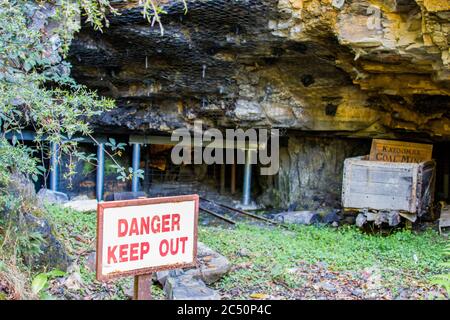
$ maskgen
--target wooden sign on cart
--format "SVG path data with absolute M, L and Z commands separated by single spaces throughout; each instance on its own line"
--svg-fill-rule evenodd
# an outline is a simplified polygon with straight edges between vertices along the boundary
M 369 160 L 372 161 L 397 162 L 410 163 L 419 163 L 429 161 L 432 159 L 432 155 L 433 145 L 390 140 L 373 139 Z

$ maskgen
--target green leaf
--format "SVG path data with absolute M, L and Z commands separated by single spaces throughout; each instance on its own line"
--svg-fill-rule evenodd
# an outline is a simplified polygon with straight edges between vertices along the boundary
M 48 279 L 47 274 L 43 273 L 42 273 L 40 274 L 39 274 L 33 279 L 31 287 L 32 287 L 32 291 L 34 294 L 38 294 L 45 286 L 47 283 Z
M 47 275 L 49 278 L 54 277 L 62 277 L 66 275 L 67 274 L 63 271 L 58 269 L 54 269 L 56 270 L 53 270 L 49 272 L 47 272 Z

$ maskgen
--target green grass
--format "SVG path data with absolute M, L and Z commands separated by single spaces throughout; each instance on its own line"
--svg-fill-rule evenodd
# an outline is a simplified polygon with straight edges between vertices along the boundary
M 365 234 L 353 227 L 342 227 L 338 229 L 325 227 L 303 226 L 296 226 L 287 231 L 281 228 L 271 229 L 264 229 L 247 225 L 238 225 L 237 229 L 231 230 L 215 228 L 201 228 L 199 232 L 200 240 L 225 255 L 235 264 L 243 264 L 247 263 L 246 268 L 239 269 L 227 275 L 217 287 L 227 292 L 238 285 L 253 287 L 270 290 L 269 283 L 275 278 L 284 276 L 284 282 L 294 288 L 302 284 L 302 279 L 296 278 L 285 271 L 295 267 L 299 262 L 312 263 L 326 263 L 330 269 L 335 270 L 359 272 L 365 268 L 374 267 L 380 270 L 383 278 L 383 285 L 395 291 L 399 287 L 405 286 L 409 282 L 414 281 L 429 287 L 432 276 L 442 271 L 442 251 L 445 246 L 445 241 L 435 232 L 430 230 L 417 234 L 410 231 L 400 231 L 387 236 Z M 244 248 L 251 253 L 249 257 L 240 257 L 238 251 Z
M 247 291 L 270 291 L 273 280 L 281 279 L 285 285 L 294 288 L 304 285 L 305 279 L 286 271 L 295 267 L 301 262 L 310 264 L 325 263 L 330 270 L 359 272 L 365 268 L 376 267 L 381 273 L 384 286 L 393 292 L 412 283 L 420 287 L 431 287 L 432 277 L 445 271 L 442 265 L 442 254 L 446 241 L 432 230 L 417 233 L 407 230 L 398 231 L 386 236 L 367 234 L 354 227 L 346 226 L 337 228 L 309 226 L 293 226 L 288 230 L 280 228 L 263 228 L 239 223 L 235 229 L 227 229 L 199 226 L 199 240 L 221 253 L 230 259 L 233 266 L 242 266 L 232 271 L 214 286 L 226 293 L 235 288 L 253 288 Z M 96 213 L 83 213 L 51 205 L 48 209 L 48 214 L 57 232 L 69 245 L 71 255 L 76 257 L 78 252 L 95 249 Z M 80 268 L 83 280 L 88 283 L 95 283 L 95 274 Z M 250 253 L 248 257 L 238 255 L 243 248 Z M 155 295 L 161 298 L 163 293 L 155 287 Z M 86 243 L 75 240 L 76 235 L 86 239 Z M 85 260 L 81 258 L 79 262 L 82 266 Z M 120 294 L 116 298 L 124 298 Z

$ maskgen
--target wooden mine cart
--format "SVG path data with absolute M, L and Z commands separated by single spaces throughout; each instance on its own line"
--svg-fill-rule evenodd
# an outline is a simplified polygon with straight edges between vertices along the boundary
M 378 224 L 385 222 L 396 226 L 400 221 L 401 216 L 413 222 L 418 218 L 431 210 L 434 199 L 435 175 L 435 161 L 416 163 L 397 163 L 377 161 L 368 161 L 368 156 L 345 159 L 344 168 L 342 194 L 342 204 L 345 212 L 358 212 L 357 225 L 361 226 L 367 221 L 374 221 Z

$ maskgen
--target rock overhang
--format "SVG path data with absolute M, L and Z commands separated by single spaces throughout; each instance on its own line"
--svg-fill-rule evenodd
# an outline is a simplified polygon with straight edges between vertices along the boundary
M 250 126 L 254 125 L 317 132 L 341 133 L 350 136 L 370 137 L 375 135 L 424 134 L 438 139 L 450 137 L 447 118 L 450 91 L 447 59 L 449 18 L 445 16 L 446 11 L 432 12 L 422 0 L 396 1 L 346 1 L 341 9 L 333 7 L 330 1 L 321 0 L 298 1 L 249 0 L 245 1 L 204 1 L 189 1 L 186 15 L 181 1 L 169 1 L 162 5 L 167 12 L 163 17 L 164 37 L 156 26 L 151 28 L 142 17 L 140 8 L 129 4 L 125 7 L 118 5 L 120 16 L 110 17 L 110 26 L 103 33 L 95 32 L 85 25 L 73 43 L 71 53 L 75 77 L 81 82 L 117 100 L 118 109 L 101 117 L 97 124 L 101 127 L 113 124 L 129 131 L 170 131 L 203 118 L 208 125 L 220 127 Z M 367 30 L 368 8 L 379 11 L 381 30 Z

